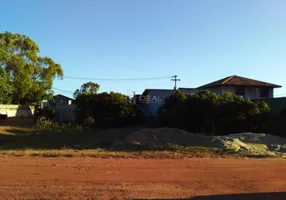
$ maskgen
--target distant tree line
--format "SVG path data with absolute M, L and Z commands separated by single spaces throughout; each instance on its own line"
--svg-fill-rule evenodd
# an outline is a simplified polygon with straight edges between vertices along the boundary
M 265 132 L 268 128 L 270 117 L 270 110 L 268 106 L 265 102 L 254 102 L 234 95 L 230 93 L 226 93 L 222 95 L 217 95 L 209 91 L 204 91 L 194 94 L 184 94 L 177 90 L 174 94 L 167 98 L 164 105 L 159 112 L 159 121 L 162 126 L 169 126 L 184 129 L 194 133 L 215 134 L 219 135 L 224 134 L 244 132 Z

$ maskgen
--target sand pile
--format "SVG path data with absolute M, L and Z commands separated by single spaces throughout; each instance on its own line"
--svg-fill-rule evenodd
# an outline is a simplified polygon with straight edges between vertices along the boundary
M 234 150 L 239 151 L 245 151 L 245 150 L 253 152 L 255 154 L 259 154 L 262 152 L 270 154 L 277 153 L 286 153 L 286 138 L 281 137 L 268 134 L 246 133 L 241 133 L 237 134 L 231 134 L 227 136 L 216 136 L 216 139 L 222 141 L 223 145 L 224 143 L 225 148 Z
M 186 131 L 174 128 L 159 128 L 155 129 L 142 129 L 133 133 L 122 141 L 116 143 L 114 147 L 122 146 L 126 147 L 150 149 L 156 149 L 161 148 L 166 145 L 193 146 L 202 146 L 212 148 L 225 149 L 257 155 L 274 155 L 277 153 L 286 153 L 286 138 L 283 138 L 267 134 L 244 133 L 236 134 L 232 134 L 225 136 L 208 136 L 197 134 L 193 134 Z

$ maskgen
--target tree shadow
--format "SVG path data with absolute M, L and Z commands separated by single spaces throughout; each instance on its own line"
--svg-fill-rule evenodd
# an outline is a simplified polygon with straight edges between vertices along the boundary
M 91 149 L 95 149 L 99 148 L 107 150 L 111 150 L 111 147 L 114 141 L 122 140 L 123 139 L 134 131 L 141 128 L 132 128 L 125 132 L 126 128 L 121 131 L 116 130 L 94 131 L 90 131 L 82 132 L 70 130 L 68 131 L 57 129 L 49 131 L 40 131 L 36 129 L 30 129 L 18 127 L 13 127 L 7 126 L 0 130 L 0 148 L 4 150 L 31 149 L 61 149 L 66 148 L 78 150 Z
M 0 128 L 3 127 L 13 127 L 17 128 L 22 127 L 29 127 L 33 125 L 34 124 L 34 120 L 31 118 L 12 117 L 8 117 L 8 118 L 4 120 L 0 120 Z
M 183 198 L 182 200 L 223 200 L 285 200 L 286 198 L 286 192 L 274 192 L 270 193 L 253 193 L 239 194 L 235 194 L 217 195 L 213 195 L 199 196 L 188 198 Z M 167 200 L 174 200 L 172 199 L 164 199 Z M 164 200 L 162 199 L 156 199 L 158 200 Z M 154 200 L 156 200 L 155 199 L 151 199 Z M 178 199 L 180 198 L 175 198 Z

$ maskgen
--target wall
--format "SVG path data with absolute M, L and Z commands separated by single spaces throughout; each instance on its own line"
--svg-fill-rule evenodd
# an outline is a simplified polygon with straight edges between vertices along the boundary
M 199 90 L 202 91 L 207 90 L 216 94 L 220 95 L 224 92 L 223 91 L 221 87 L 213 87 L 209 88 L 203 88 Z
M 173 92 L 173 90 L 168 91 L 168 90 L 164 91 L 150 91 L 148 96 L 152 100 L 148 102 L 147 101 L 148 107 L 149 112 L 150 110 L 150 115 L 152 116 L 156 116 L 160 108 L 161 107 L 163 106 L 166 98 L 170 96 Z
M 0 113 L 3 114 L 8 114 L 8 117 L 31 117 L 34 113 L 34 107 L 30 106 L 26 106 L 12 105 L 6 105 L 0 104 Z
M 249 87 L 248 86 L 245 90 L 245 97 L 251 99 L 259 99 L 260 97 L 260 92 L 259 88 Z
M 273 93 L 274 90 L 275 89 L 271 88 L 269 90 L 269 98 L 273 98 L 274 96 L 274 91 Z
M 245 98 L 254 99 L 263 99 L 260 96 L 260 88 L 250 87 L 246 87 L 245 92 Z M 236 88 L 233 86 L 226 86 L 222 87 L 222 94 L 227 93 L 225 92 L 230 92 L 235 95 L 236 93 Z M 273 89 L 271 88 L 269 88 L 269 97 L 267 98 L 273 98 Z
M 56 98 L 58 99 L 54 99 L 49 101 L 49 105 L 71 105 L 72 103 L 72 101 L 68 99 L 64 98 Z
M 227 92 L 231 92 L 229 93 L 235 94 L 236 90 L 235 87 L 228 86 L 224 86 L 223 88 L 222 86 L 222 94 L 225 94 Z
M 208 88 L 209 91 L 219 95 L 223 94 L 222 93 L 222 88 L 220 87 L 216 87 L 212 88 Z
M 261 97 L 260 94 L 260 88 L 253 88 L 250 87 L 246 88 L 246 97 L 249 97 L 251 99 L 262 99 L 266 97 Z M 273 98 L 273 88 L 268 88 L 268 98 Z
M 76 107 L 75 105 L 57 105 L 55 106 L 56 120 L 63 122 L 74 122 L 76 121 L 76 117 L 74 112 Z
M 195 88 L 179 88 L 179 91 L 185 94 L 193 94 L 199 92 L 199 90 Z

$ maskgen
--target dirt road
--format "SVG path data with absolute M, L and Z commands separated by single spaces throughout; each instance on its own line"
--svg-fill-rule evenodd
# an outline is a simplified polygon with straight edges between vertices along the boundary
M 107 159 L 85 158 L 53 158 L 31 157 L 0 157 L 0 199 L 36 199 L 40 200 L 47 199 L 122 199 L 159 198 L 163 199 L 168 198 L 188 198 L 204 195 L 246 193 L 273 192 L 286 192 L 286 160 L 248 159 L 198 159 L 176 160 L 134 159 Z M 286 193 L 280 193 L 278 199 L 286 199 Z M 223 199 L 209 196 L 203 200 Z M 201 199 L 200 196 L 193 199 Z M 236 199 L 232 197 L 226 199 Z M 274 200 L 273 196 L 269 199 Z

